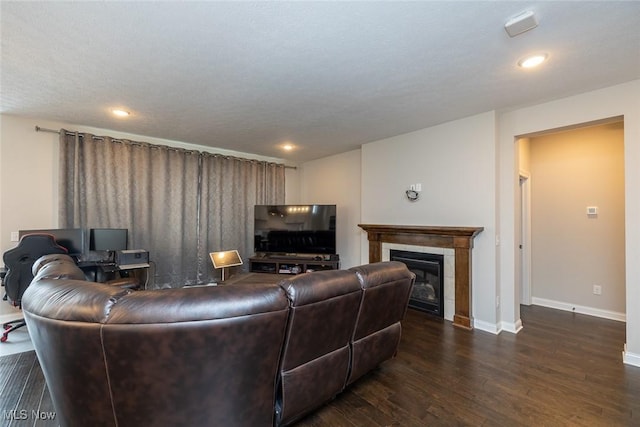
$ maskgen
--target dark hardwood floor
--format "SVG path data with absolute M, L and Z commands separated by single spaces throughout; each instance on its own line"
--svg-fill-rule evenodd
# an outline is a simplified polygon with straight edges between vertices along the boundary
M 507 426 L 640 426 L 640 368 L 623 365 L 621 354 L 625 340 L 625 323 L 539 307 L 522 307 L 523 330 L 517 335 L 506 333 L 497 336 L 477 330 L 470 332 L 455 328 L 449 323 L 410 309 L 403 323 L 403 335 L 398 356 L 358 381 L 334 400 L 298 423 L 297 426 Z M 44 417 L 53 409 L 34 351 L 0 358 L 0 426 L 57 426 L 56 421 L 37 419 L 34 414 Z
M 297 426 L 453 426 L 640 426 L 640 369 L 622 364 L 622 353 L 625 336 L 625 323 L 539 307 L 522 307 L 523 330 L 518 334 L 503 333 L 497 336 L 477 330 L 470 332 L 452 327 L 449 323 L 410 309 L 403 323 L 403 336 L 397 357 L 360 380 L 329 404 L 300 422 Z
M 33 426 L 44 427 L 57 426 L 60 424 L 55 419 L 55 412 L 45 382 L 42 372 L 34 351 L 29 351 L 22 353 L 6 356 L 0 358 L 0 426 Z

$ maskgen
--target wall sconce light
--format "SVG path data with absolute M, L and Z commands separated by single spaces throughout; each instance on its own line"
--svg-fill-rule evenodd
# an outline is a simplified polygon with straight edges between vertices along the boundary
M 409 188 L 405 193 L 408 200 L 412 202 L 416 202 L 419 198 L 419 194 L 421 190 L 421 184 L 419 183 L 417 184 L 411 184 Z
M 227 251 L 213 252 L 209 254 L 212 262 L 215 269 L 222 269 L 222 282 L 226 281 L 225 280 L 225 269 L 229 267 L 241 265 L 244 264 L 237 250 L 229 250 Z
M 419 198 L 419 192 L 415 190 L 409 189 L 410 190 L 406 190 L 406 197 L 407 197 L 409 201 L 414 202 L 418 200 Z

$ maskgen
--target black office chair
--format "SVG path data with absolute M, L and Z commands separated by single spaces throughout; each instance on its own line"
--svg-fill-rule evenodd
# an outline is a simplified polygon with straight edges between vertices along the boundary
M 66 254 L 67 250 L 63 247 L 57 244 L 53 236 L 48 234 L 28 234 L 23 236 L 19 243 L 16 247 L 5 252 L 3 258 L 6 270 L 6 274 L 4 278 L 4 283 L 6 294 L 10 303 L 15 306 L 21 307 L 21 299 L 23 294 L 33 279 L 32 268 L 35 261 L 43 255 L 52 254 Z M 25 325 L 24 319 L 12 321 L 3 324 L 4 332 L 0 338 L 0 342 L 7 341 L 9 333 Z

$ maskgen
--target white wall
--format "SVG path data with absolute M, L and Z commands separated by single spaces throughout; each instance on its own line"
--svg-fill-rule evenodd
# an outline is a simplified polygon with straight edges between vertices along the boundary
M 360 264 L 360 230 L 357 225 L 361 219 L 360 205 L 361 183 L 361 150 L 354 150 L 349 152 L 305 163 L 300 168 L 300 203 L 310 204 L 315 203 L 337 205 L 337 251 L 340 256 L 341 268 L 349 268 Z
M 302 203 L 300 200 L 300 166 L 296 166 L 296 169 L 288 168 L 285 171 L 285 204 L 298 204 Z
M 472 299 L 472 314 L 477 328 L 496 332 L 497 314 L 495 305 L 496 297 L 496 251 L 495 247 L 496 199 L 496 149 L 495 114 L 490 112 L 410 133 L 362 145 L 362 223 L 408 225 L 480 226 L 485 228 L 475 239 L 472 269 L 473 284 Z M 411 184 L 422 183 L 420 198 L 417 202 L 409 202 L 404 193 Z M 362 262 L 368 262 L 368 243 L 362 231 Z
M 631 82 L 554 101 L 504 113 L 499 116 L 499 200 L 500 204 L 499 217 L 500 248 L 499 261 L 500 292 L 502 296 L 501 316 L 502 322 L 513 323 L 519 320 L 519 291 L 515 286 L 515 264 L 516 242 L 515 217 L 517 200 L 518 166 L 518 155 L 515 142 L 518 136 L 590 122 L 618 116 L 624 116 L 625 196 L 625 257 L 627 261 L 625 268 L 627 328 L 627 340 L 624 362 L 640 366 L 640 313 L 637 308 L 640 297 L 640 264 L 634 261 L 640 258 L 640 172 L 640 80 Z
M 34 128 L 35 122 L 11 116 L 1 115 L 0 119 L 2 124 L 0 132 L 0 145 L 3 153 L 0 164 L 1 185 L 0 190 L 0 208 L 2 221 L 0 225 L 0 244 L 2 253 L 16 244 L 10 241 L 10 233 L 20 229 L 53 228 L 57 226 L 57 188 L 58 178 L 57 159 L 58 135 L 47 133 L 35 133 Z
M 78 125 L 2 114 L 0 120 L 0 251 L 4 252 L 16 244 L 10 241 L 10 232 L 22 229 L 53 228 L 58 227 L 58 135 L 54 133 L 38 132 L 34 130 L 35 125 L 56 130 L 61 128 L 146 142 L 203 151 L 221 153 L 235 156 L 283 163 L 282 159 L 269 158 L 227 150 L 218 149 L 181 142 L 130 134 Z M 295 170 L 287 169 L 287 179 L 291 173 L 295 178 Z
M 518 155 L 519 155 L 518 165 L 520 173 L 529 174 L 531 169 L 530 160 L 530 138 L 519 138 L 517 142 L 519 145 Z

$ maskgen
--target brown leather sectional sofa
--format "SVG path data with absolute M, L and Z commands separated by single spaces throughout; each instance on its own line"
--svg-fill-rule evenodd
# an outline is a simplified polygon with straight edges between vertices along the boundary
M 288 278 L 277 283 L 243 284 L 136 291 L 85 281 L 81 270 L 63 255 L 45 257 L 34 264 L 34 280 L 23 296 L 23 311 L 61 426 L 258 426 L 289 425 L 330 400 L 359 378 L 395 354 L 400 340 L 400 321 L 404 315 L 415 276 L 402 263 L 388 262 L 365 265 L 348 270 L 319 271 Z

